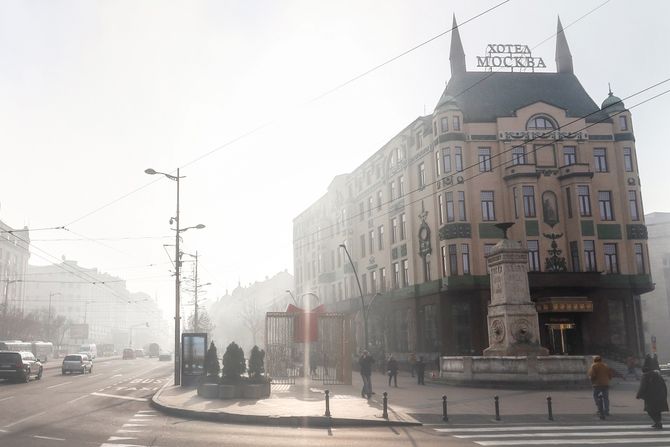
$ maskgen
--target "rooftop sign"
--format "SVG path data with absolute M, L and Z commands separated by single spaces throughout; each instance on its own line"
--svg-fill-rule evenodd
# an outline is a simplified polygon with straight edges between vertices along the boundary
M 477 56 L 477 67 L 486 68 L 488 72 L 495 68 L 510 68 L 512 72 L 516 71 L 535 71 L 536 68 L 546 68 L 546 65 L 541 57 L 533 57 L 530 49 L 527 45 L 513 44 L 487 44 L 486 56 Z

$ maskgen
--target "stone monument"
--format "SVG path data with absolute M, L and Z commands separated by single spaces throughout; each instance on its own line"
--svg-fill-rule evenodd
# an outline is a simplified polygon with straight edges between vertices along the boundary
M 483 351 L 484 356 L 509 356 L 548 355 L 548 350 L 540 346 L 538 315 L 534 304 L 531 300 L 528 279 L 528 250 L 522 247 L 520 242 L 507 239 L 506 230 L 512 224 L 498 224 L 505 233 L 505 238 L 495 245 L 487 259 L 491 288 L 491 301 L 488 307 L 488 313 L 487 317 L 488 325 L 489 347 Z

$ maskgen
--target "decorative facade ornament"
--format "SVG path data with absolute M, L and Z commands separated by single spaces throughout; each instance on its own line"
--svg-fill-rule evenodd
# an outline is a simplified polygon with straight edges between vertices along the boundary
M 567 272 L 567 266 L 565 257 L 560 256 L 562 252 L 558 247 L 556 240 L 561 238 L 564 235 L 561 233 L 557 234 L 553 232 L 549 234 L 543 234 L 544 237 L 551 240 L 551 247 L 549 251 L 549 257 L 545 258 L 545 270 L 549 272 Z

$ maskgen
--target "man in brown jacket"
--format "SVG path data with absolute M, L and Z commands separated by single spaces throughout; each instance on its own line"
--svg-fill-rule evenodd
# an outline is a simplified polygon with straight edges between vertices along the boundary
M 593 388 L 593 395 L 600 419 L 605 419 L 605 416 L 609 416 L 609 383 L 613 376 L 612 370 L 603 362 L 601 356 L 594 356 L 592 364 L 588 371 L 588 375 L 591 381 Z

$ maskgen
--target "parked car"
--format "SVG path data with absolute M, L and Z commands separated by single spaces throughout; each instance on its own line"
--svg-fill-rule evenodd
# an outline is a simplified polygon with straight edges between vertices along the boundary
M 40 380 L 42 376 L 43 368 L 41 363 L 31 352 L 23 351 L 0 351 L 0 378 L 12 379 L 18 381 L 29 382 L 31 375 Z
M 62 374 L 64 375 L 68 372 L 72 373 L 75 372 L 79 372 L 83 374 L 87 372 L 92 373 L 93 364 L 86 353 L 81 354 L 70 354 L 64 357 L 62 364 Z
M 164 353 L 160 353 L 158 357 L 159 361 L 171 361 L 172 359 L 171 353 L 167 352 L 162 352 Z
M 134 350 L 136 358 L 144 357 L 145 355 L 144 350 L 142 349 L 136 349 Z
M 126 360 L 127 359 L 136 359 L 135 352 L 132 348 L 126 348 L 123 350 L 122 359 Z

